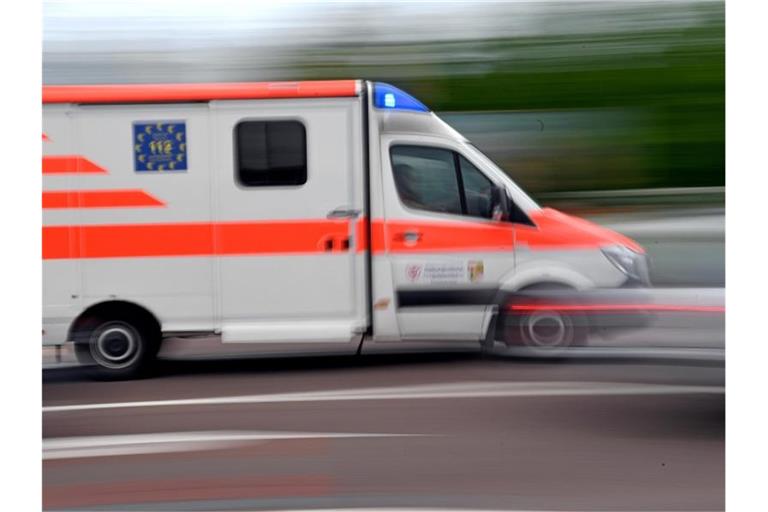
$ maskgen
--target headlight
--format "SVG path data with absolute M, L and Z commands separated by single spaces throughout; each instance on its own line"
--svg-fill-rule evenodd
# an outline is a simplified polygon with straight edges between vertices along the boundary
M 639 254 L 624 246 L 618 245 L 603 247 L 602 251 L 609 261 L 623 273 L 629 277 L 635 279 L 643 279 L 641 267 L 643 255 Z

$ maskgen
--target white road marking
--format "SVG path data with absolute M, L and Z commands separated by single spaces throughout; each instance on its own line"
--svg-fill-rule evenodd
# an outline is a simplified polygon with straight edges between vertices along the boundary
M 635 359 L 639 358 L 660 359 L 680 359 L 690 361 L 725 361 L 725 349 L 721 347 L 712 348 L 706 347 L 678 347 L 673 344 L 680 342 L 673 339 L 672 344 L 659 347 L 647 346 L 630 346 L 642 339 L 643 331 L 634 332 L 621 333 L 623 346 L 619 347 L 607 345 L 603 346 L 597 345 L 586 347 L 571 347 L 561 354 L 556 354 L 552 357 L 560 358 L 565 357 L 569 359 Z M 187 354 L 169 352 L 170 360 L 193 361 L 210 360 L 212 354 L 217 358 L 224 360 L 242 358 L 243 354 L 231 354 L 217 350 L 216 346 L 202 348 L 200 354 L 193 351 Z M 80 367 L 82 365 L 76 361 L 64 361 L 60 362 L 44 362 L 41 370 L 61 370 Z M 523 348 L 506 347 L 497 341 L 497 355 L 530 356 L 531 352 Z M 722 338 L 718 339 L 713 333 L 711 342 L 707 339 L 704 343 L 723 345 Z M 552 356 L 537 353 L 534 357 L 545 359 Z M 613 339 L 609 343 L 616 343 Z M 703 343 L 699 338 L 698 343 Z
M 555 354 L 551 356 L 538 354 L 534 357 L 545 359 L 549 357 L 557 358 L 566 357 L 570 359 L 603 359 L 626 358 L 673 359 L 682 359 L 690 361 L 725 361 L 725 348 L 683 348 L 625 347 L 621 348 L 592 346 L 592 347 L 570 347 L 562 354 Z M 518 357 L 531 355 L 530 351 L 523 347 L 502 347 L 497 343 L 499 347 L 497 354 L 501 356 L 509 356 Z
M 496 509 L 498 510 L 480 508 L 476 509 L 466 509 L 427 507 L 363 507 L 359 508 L 322 508 L 300 509 L 279 509 L 267 510 L 264 512 L 444 512 L 447 510 L 451 512 L 587 512 L 593 509 L 559 509 L 555 510 L 535 509 Z M 702 509 L 697 512 L 715 512 L 706 509 Z
M 142 434 L 95 436 L 84 436 L 43 439 L 43 460 L 163 453 L 191 451 L 212 450 L 276 440 L 307 439 L 341 439 L 383 437 L 413 437 L 421 434 L 353 433 L 292 432 L 246 431 L 198 431 L 196 432 L 173 432 Z
M 272 403 L 366 400 L 415 399 L 506 397 L 598 396 L 621 395 L 717 394 L 723 394 L 726 388 L 719 386 L 694 386 L 609 382 L 548 382 L 468 382 L 407 386 L 271 394 L 146 401 L 79 404 L 44 406 L 43 413 L 67 412 L 113 409 L 182 406 L 251 404 Z

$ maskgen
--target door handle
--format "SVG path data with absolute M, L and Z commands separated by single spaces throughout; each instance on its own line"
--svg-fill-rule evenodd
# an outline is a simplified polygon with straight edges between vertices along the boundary
M 395 241 L 402 242 L 408 245 L 413 245 L 419 242 L 422 237 L 422 233 L 418 231 L 412 230 L 408 230 L 408 231 L 396 233 L 394 236 Z
M 319 243 L 319 247 L 326 252 L 345 252 L 350 250 L 350 237 L 343 235 L 329 235 L 322 238 Z
M 360 215 L 361 211 L 357 209 L 353 209 L 340 207 L 328 212 L 327 217 L 329 219 L 343 219 L 347 218 L 352 219 L 356 218 Z

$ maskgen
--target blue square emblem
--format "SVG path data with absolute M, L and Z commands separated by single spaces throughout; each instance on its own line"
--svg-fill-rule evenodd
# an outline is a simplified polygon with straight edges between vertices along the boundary
M 154 121 L 152 122 L 134 122 L 133 127 L 133 141 L 134 169 L 138 172 L 153 172 L 184 171 L 188 170 L 187 157 L 186 125 L 184 121 Z

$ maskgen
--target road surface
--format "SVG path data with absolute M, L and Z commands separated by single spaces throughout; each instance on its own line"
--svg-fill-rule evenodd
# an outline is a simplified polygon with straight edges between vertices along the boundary
M 580 359 L 538 361 L 464 354 L 227 361 L 166 361 L 155 378 L 128 382 L 89 382 L 75 366 L 43 371 L 43 498 L 47 510 L 224 510 L 368 508 L 428 508 L 530 510 L 718 510 L 724 509 L 724 370 L 722 361 L 670 359 Z

